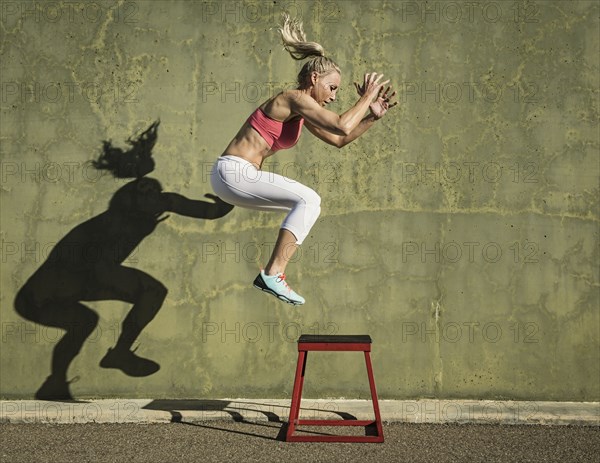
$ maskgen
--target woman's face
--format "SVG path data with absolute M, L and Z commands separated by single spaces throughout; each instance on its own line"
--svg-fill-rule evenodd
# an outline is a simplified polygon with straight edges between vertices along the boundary
M 319 75 L 315 73 L 313 77 L 313 91 L 311 95 L 321 106 L 324 106 L 334 101 L 335 101 L 337 92 L 340 84 L 341 78 L 340 74 L 336 71 L 333 71 L 329 73 Z

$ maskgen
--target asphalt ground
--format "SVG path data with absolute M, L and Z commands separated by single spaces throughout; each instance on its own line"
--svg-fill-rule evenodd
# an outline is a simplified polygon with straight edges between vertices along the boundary
M 248 422 L 210 421 L 210 422 L 149 424 L 0 424 L 0 460 L 4 463 L 33 462 L 66 463 L 103 462 L 114 463 L 193 462 L 434 462 L 549 462 L 572 463 L 600 461 L 600 426 L 446 424 L 421 424 L 393 423 L 384 425 L 385 443 L 287 443 L 282 440 L 282 422 Z M 311 430 L 333 434 L 340 433 L 340 428 L 320 427 Z M 362 433 L 364 428 L 356 428 L 355 432 Z M 350 433 L 349 428 L 344 428 L 343 433 Z

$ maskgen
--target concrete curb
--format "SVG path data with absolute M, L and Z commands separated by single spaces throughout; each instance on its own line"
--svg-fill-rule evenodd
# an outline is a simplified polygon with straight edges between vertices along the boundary
M 225 421 L 259 421 L 288 422 L 290 400 L 258 399 L 172 399 L 101 399 L 97 400 L 70 402 L 25 400 L 11 401 L 0 401 L 0 423 L 34 423 L 55 424 L 90 423 L 151 423 Z M 439 423 L 520 424 L 572 425 L 600 426 L 600 402 L 546 402 L 451 400 L 427 400 L 379 400 L 382 421 L 390 423 Z M 371 400 L 303 399 L 301 409 L 301 419 L 372 419 L 374 415 Z

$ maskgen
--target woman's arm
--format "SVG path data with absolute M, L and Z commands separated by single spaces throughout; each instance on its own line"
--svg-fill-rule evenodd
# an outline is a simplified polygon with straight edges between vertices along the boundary
M 317 137 L 325 142 L 338 148 L 341 148 L 354 140 L 360 136 L 371 127 L 376 120 L 377 120 L 373 114 L 369 114 L 362 119 L 359 124 L 350 134 L 342 136 L 327 131 L 313 125 L 309 122 L 305 120 L 305 125 L 310 132 Z
M 294 112 L 299 114 L 312 125 L 331 133 L 341 136 L 348 136 L 361 122 L 365 113 L 371 104 L 372 100 L 377 96 L 381 89 L 390 80 L 380 83 L 379 81 L 383 75 L 378 75 L 374 73 L 365 75 L 364 84 L 364 91 L 353 107 L 341 115 L 339 115 L 320 106 L 314 99 L 307 95 L 303 94 L 294 94 L 289 99 L 290 109 Z
M 380 90 L 376 100 L 370 106 L 371 113 L 362 119 L 358 126 L 349 134 L 343 136 L 332 133 L 315 126 L 305 120 L 305 125 L 312 134 L 329 144 L 341 148 L 356 139 L 369 129 L 373 124 L 377 120 L 384 116 L 391 107 L 396 106 L 397 101 L 390 105 L 390 101 L 396 93 L 394 92 L 388 96 L 391 87 L 388 87 L 382 95 Z M 361 87 L 355 84 L 360 96 L 364 93 Z

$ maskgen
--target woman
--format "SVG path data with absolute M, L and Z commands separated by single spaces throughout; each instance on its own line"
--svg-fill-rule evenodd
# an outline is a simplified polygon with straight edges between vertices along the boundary
M 236 206 L 265 211 L 284 211 L 288 213 L 283 222 L 271 257 L 267 265 L 254 280 L 254 286 L 294 305 L 304 304 L 305 299 L 295 292 L 287 285 L 284 274 L 287 264 L 307 235 L 320 214 L 320 197 L 315 191 L 299 183 L 270 172 L 265 174 L 260 170 L 264 160 L 279 150 L 290 148 L 296 144 L 303 124 L 314 135 L 328 144 L 341 148 L 361 135 L 397 103 L 389 104 L 395 92 L 388 96 L 389 88 L 383 93 L 383 87 L 390 81 L 380 82 L 383 74 L 371 73 L 365 75 L 363 85 L 354 84 L 360 97 L 352 108 L 339 116 L 324 107 L 335 100 L 341 77 L 341 71 L 334 61 L 324 55 L 323 47 L 316 42 L 307 42 L 301 22 L 292 19 L 286 14 L 279 29 L 285 48 L 295 60 L 301 60 L 311 57 L 304 65 L 298 75 L 296 89 L 284 91 L 265 102 L 250 116 L 214 165 L 211 175 L 211 183 L 214 190 L 221 199 Z

